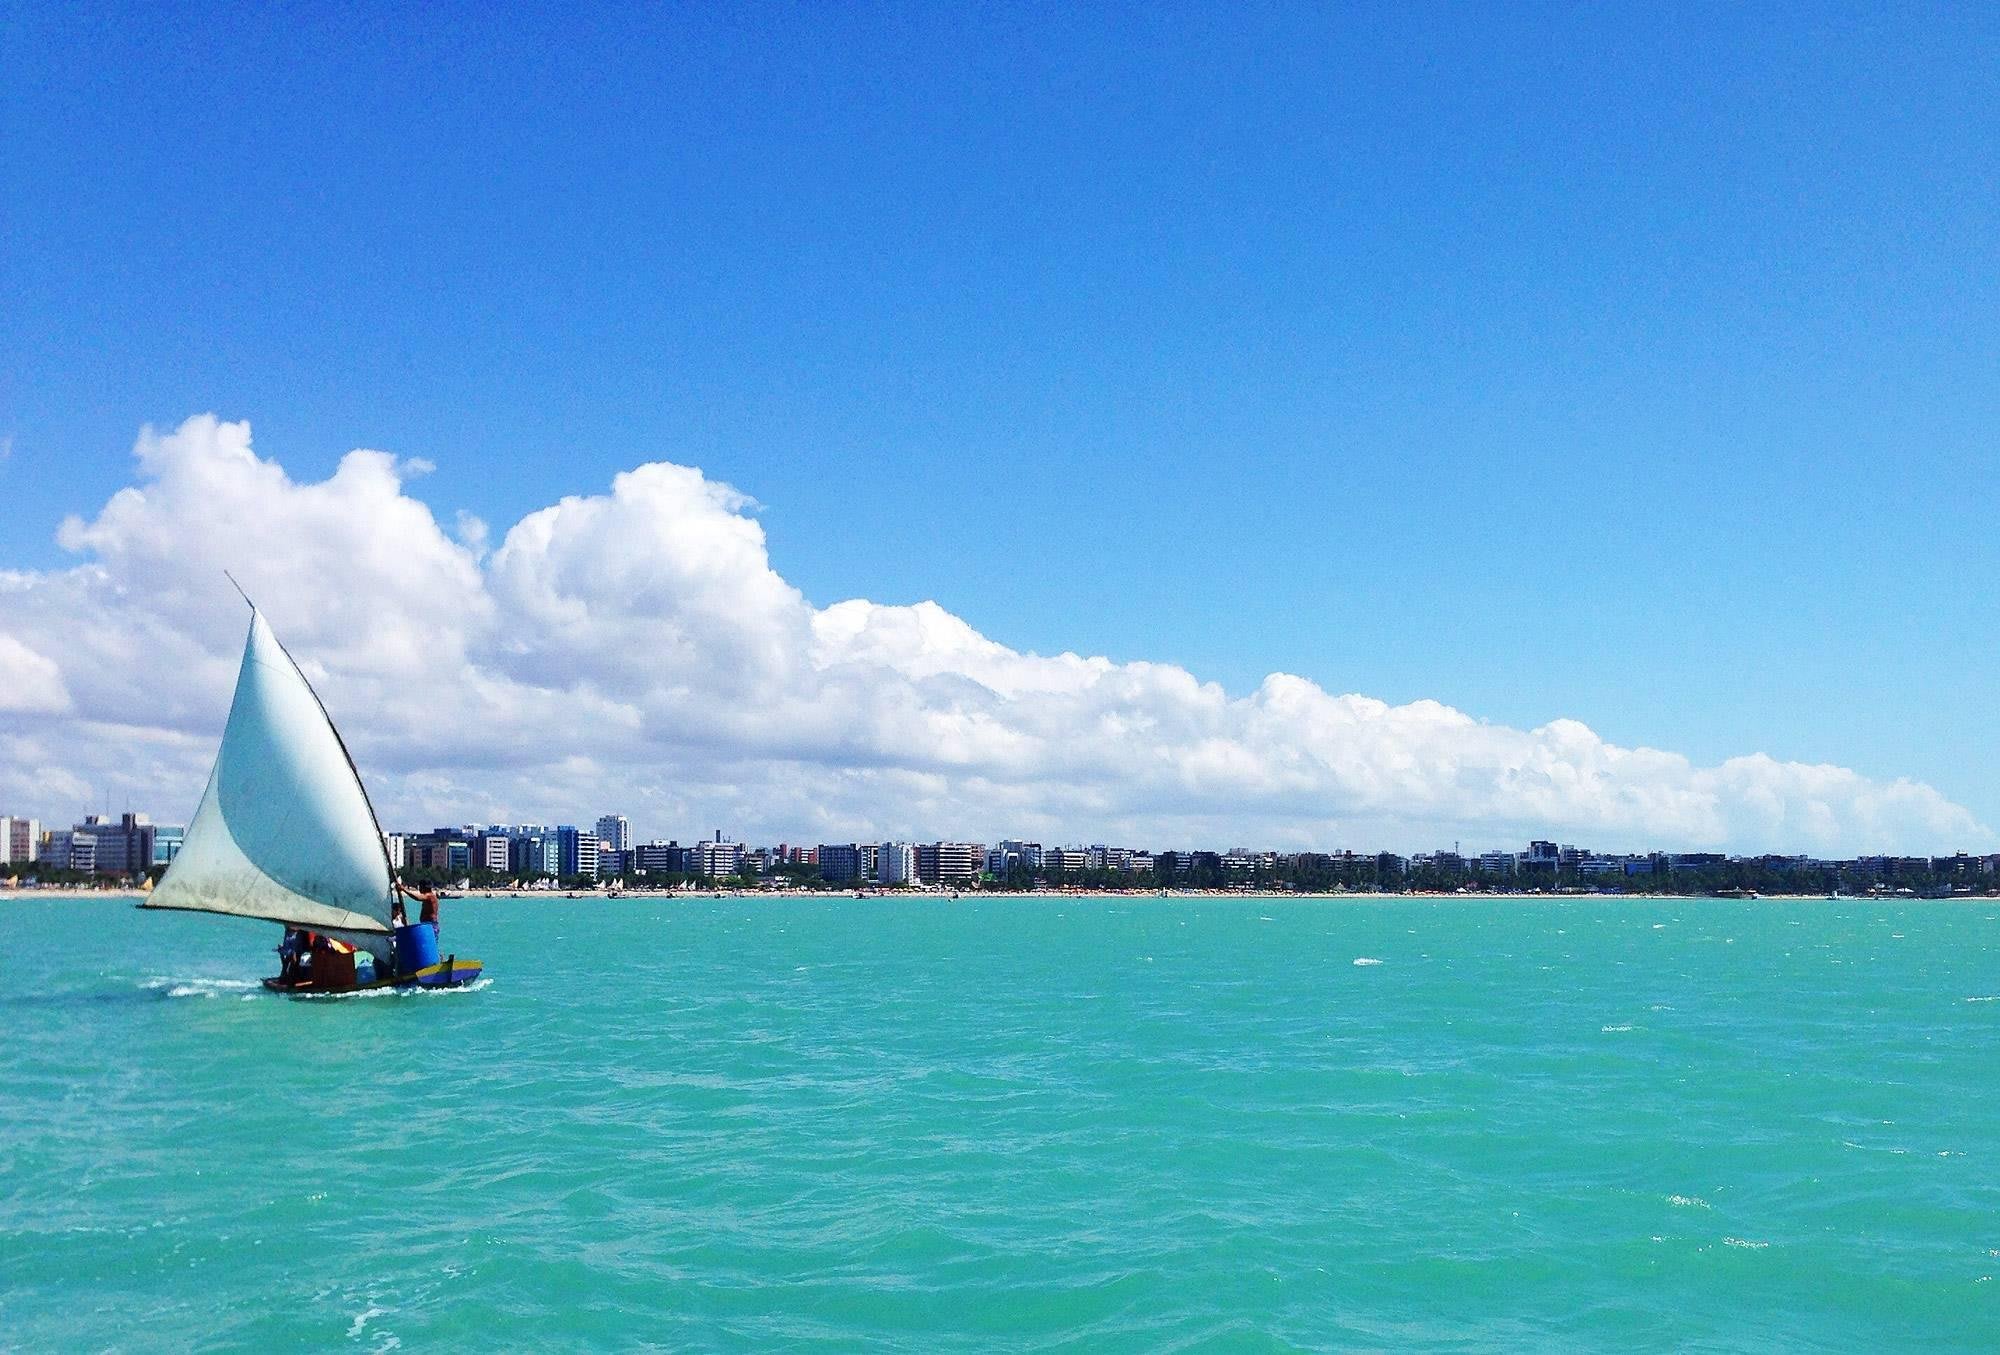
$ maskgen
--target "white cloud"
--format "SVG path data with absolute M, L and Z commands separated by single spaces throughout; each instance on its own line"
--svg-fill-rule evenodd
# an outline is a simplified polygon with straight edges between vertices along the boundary
M 57 664 L 13 635 L 0 632 L 0 714 L 30 715 L 59 713 L 70 709 L 71 701 Z
M 477 516 L 464 509 L 456 511 L 454 522 L 454 537 L 477 557 L 483 559 L 489 549 L 490 531 L 487 523 Z
M 1548 832 L 1610 848 L 1648 845 L 1809 851 L 1942 850 L 1991 844 L 1994 834 L 1930 787 L 1753 755 L 1702 768 L 1674 753 L 1614 746 L 1571 719 L 1524 730 L 1489 724 L 1430 700 L 1395 706 L 1282 673 L 1237 696 L 1176 666 L 1014 652 L 934 603 L 892 607 L 855 599 L 819 609 L 772 569 L 752 500 L 692 468 L 657 462 L 618 475 L 607 493 L 572 496 L 522 518 L 493 545 L 485 524 L 462 514 L 448 532 L 404 486 L 426 463 L 356 450 L 324 482 L 300 483 L 252 451 L 249 426 L 204 416 L 137 441 L 138 482 L 58 534 L 79 561 L 68 570 L 0 575 L 24 639 L 0 644 L 0 801 L 54 815 L 80 785 L 181 816 L 197 795 L 229 697 L 245 619 L 221 571 L 241 579 L 322 690 L 392 823 L 591 818 L 610 807 L 630 813 L 641 830 L 690 836 L 717 826 L 757 839 L 956 834 L 1171 845 L 1422 846 L 1456 837 L 1500 843 Z

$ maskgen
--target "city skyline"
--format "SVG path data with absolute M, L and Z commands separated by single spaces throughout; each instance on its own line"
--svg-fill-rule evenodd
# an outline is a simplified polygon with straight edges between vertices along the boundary
M 850 824 L 888 839 L 983 828 L 1125 839 L 1424 844 L 1562 833 L 1611 845 L 1829 852 L 1982 850 L 2000 829 L 1991 459 L 1997 66 L 1993 12 L 1711 13 L 1296 10 L 1014 21 L 1001 14 L 656 11 L 605 16 L 556 42 L 441 12 L 376 26 L 349 17 L 131 11 L 112 23 L 31 3 L 9 27 L 5 132 L 17 169 L 0 371 L 0 795 L 56 814 L 193 803 L 225 706 L 241 611 L 221 572 L 241 578 L 312 674 L 385 807 L 419 821 L 452 806 L 508 818 L 546 797 L 618 800 L 644 823 L 735 822 L 747 832 Z M 206 51 L 201 72 L 159 52 Z
M 1787 894 L 1840 892 L 1930 897 L 1986 895 L 2000 891 L 2000 855 L 1813 857 L 1805 855 L 1595 851 L 1586 846 L 1538 838 L 1524 850 L 1463 851 L 1462 844 L 1414 854 L 1337 848 L 1289 852 L 1243 847 L 1049 844 L 1021 839 L 749 844 L 729 838 L 722 829 L 689 842 L 633 840 L 627 815 L 601 814 L 590 832 L 571 824 L 474 824 L 380 833 L 390 876 L 468 887 L 712 886 L 733 881 L 745 887 L 993 889 L 1008 891 L 1049 887 L 1207 889 L 1255 888 L 1304 893 L 1472 889 L 1492 892 L 1705 893 L 1741 896 L 1763 888 Z M 115 821 L 93 815 L 67 829 L 41 826 L 34 818 L 0 814 L 0 876 L 13 884 L 64 886 L 81 878 L 126 885 L 169 868 L 186 838 L 184 825 L 155 824 L 145 812 L 127 812 Z
M 927 841 L 740 841 L 719 827 L 692 839 L 635 839 L 628 814 L 599 814 L 591 830 L 569 823 L 514 821 L 382 829 L 382 847 L 394 876 L 410 869 L 442 879 L 607 879 L 673 874 L 713 881 L 741 873 L 767 876 L 784 867 L 808 867 L 826 882 L 944 885 L 1010 877 L 1019 870 L 1059 877 L 1083 873 L 1185 884 L 1204 860 L 1214 883 L 1305 862 L 1317 875 L 1313 891 L 1328 888 L 1331 870 L 1364 866 L 1371 883 L 1401 883 L 1407 871 L 1438 871 L 1491 885 L 1505 881 L 1599 885 L 1652 877 L 1693 882 L 1703 872 L 1744 864 L 1775 872 L 1766 882 L 1809 870 L 1823 881 L 1946 884 L 1966 892 L 1992 888 L 2000 872 L 2000 853 L 1880 853 L 1832 857 L 1807 853 L 1709 853 L 1705 851 L 1602 851 L 1554 839 L 1533 839 L 1524 852 L 1504 847 L 1465 850 L 1461 842 L 1410 853 L 1350 845 L 1318 845 L 1293 851 L 1212 843 L 1113 843 L 1055 836 L 1046 843 L 1011 837 L 981 841 L 957 837 Z M 16 813 L 0 813 L 0 874 L 17 873 L 24 864 L 133 878 L 148 864 L 163 870 L 180 850 L 187 828 L 131 809 L 116 819 L 92 814 L 66 828 Z

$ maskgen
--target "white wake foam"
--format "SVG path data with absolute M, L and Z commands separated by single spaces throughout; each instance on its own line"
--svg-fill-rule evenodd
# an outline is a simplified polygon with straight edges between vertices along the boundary
M 147 991 L 161 992 L 168 998 L 201 998 L 212 999 L 220 996 L 238 994 L 253 996 L 261 986 L 260 981 L 222 978 L 179 978 L 167 976 L 154 976 L 141 985 Z
M 352 1000 L 392 998 L 441 997 L 482 991 L 494 981 L 490 978 L 483 976 L 474 982 L 453 987 L 412 985 L 400 987 L 383 987 L 343 993 L 305 993 L 296 995 L 305 1000 L 343 1001 Z

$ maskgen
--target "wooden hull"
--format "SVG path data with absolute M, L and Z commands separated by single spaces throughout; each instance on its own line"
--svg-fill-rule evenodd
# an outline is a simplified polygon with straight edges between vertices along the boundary
M 276 977 L 266 977 L 262 984 L 269 990 L 287 995 L 308 996 L 348 994 L 388 988 L 461 987 L 476 981 L 483 974 L 480 961 L 453 956 L 441 962 L 406 975 L 380 978 L 367 983 L 321 983 L 311 979 L 298 982 Z

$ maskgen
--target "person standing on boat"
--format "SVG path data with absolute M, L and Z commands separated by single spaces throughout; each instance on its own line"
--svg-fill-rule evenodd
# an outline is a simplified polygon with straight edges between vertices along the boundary
M 278 951 L 281 961 L 280 979 L 287 983 L 295 982 L 300 976 L 301 956 L 305 949 L 304 932 L 298 929 L 287 928 Z
M 420 922 L 432 924 L 435 928 L 439 922 L 439 896 L 434 886 L 426 885 L 420 891 L 398 881 L 397 888 L 402 894 L 418 901 L 420 905 Z

